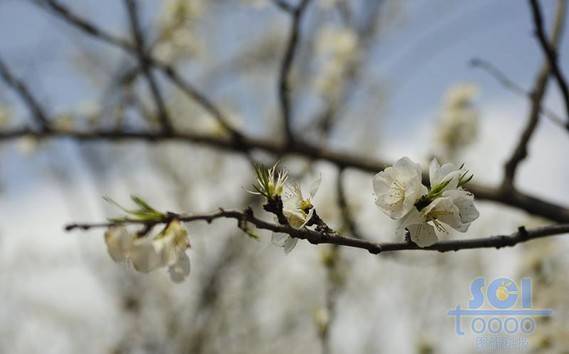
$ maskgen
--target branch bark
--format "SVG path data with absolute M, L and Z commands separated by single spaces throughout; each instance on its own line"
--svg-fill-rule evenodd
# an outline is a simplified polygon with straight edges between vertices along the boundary
M 283 124 L 287 141 L 290 145 L 294 143 L 294 136 L 292 126 L 292 120 L 291 91 L 291 76 L 293 63 L 301 38 L 301 22 L 306 9 L 311 0 L 302 0 L 298 6 L 286 11 L 291 16 L 292 22 L 289 35 L 286 46 L 279 73 L 278 86 L 278 95 L 281 108 Z
M 205 221 L 210 223 L 218 219 L 235 219 L 240 226 L 245 221 L 259 229 L 288 234 L 292 237 L 306 240 L 312 244 L 328 244 L 363 249 L 373 254 L 407 250 L 418 250 L 443 252 L 482 248 L 499 248 L 516 246 L 516 244 L 536 239 L 569 233 L 569 224 L 558 224 L 526 230 L 523 226 L 517 231 L 508 235 L 501 235 L 477 238 L 440 241 L 428 247 L 422 248 L 411 242 L 391 242 L 377 243 L 338 234 L 321 233 L 307 229 L 295 229 L 287 225 L 279 225 L 267 222 L 254 216 L 252 209 L 247 209 L 243 212 L 235 210 L 221 210 L 216 213 L 186 216 L 174 214 L 161 220 L 153 221 L 128 220 L 118 223 L 76 223 L 65 226 L 66 232 L 76 229 L 87 230 L 95 228 L 106 228 L 117 224 L 132 225 L 139 225 L 148 227 L 169 222 L 174 218 L 183 222 Z
M 545 32 L 545 28 L 540 7 L 538 0 L 530 0 L 530 5 L 532 12 L 533 19 L 535 27 L 535 32 L 541 47 L 551 67 L 552 73 L 555 78 L 561 92 L 565 106 L 567 118 L 566 127 L 569 131 L 569 87 L 560 67 L 557 54 L 557 49 L 555 48 L 555 44 L 550 43 Z M 558 1 L 558 12 L 565 12 L 566 2 L 563 0 Z
M 541 106 L 546 93 L 548 80 L 552 72 L 555 73 L 554 64 L 550 59 L 544 62 L 536 78 L 533 89 L 531 91 L 531 107 L 526 126 L 520 137 L 519 141 L 511 156 L 505 165 L 503 187 L 505 189 L 513 189 L 517 170 L 520 164 L 528 155 L 528 145 L 538 125 Z M 550 49 L 555 51 L 560 41 L 565 18 L 566 9 L 565 0 L 559 0 L 558 3 L 551 41 L 551 45 L 547 42 Z
M 0 76 L 4 82 L 16 92 L 21 98 L 31 113 L 33 118 L 41 128 L 44 131 L 50 130 L 48 116 L 42 107 L 24 82 L 12 74 L 9 68 L 4 61 L 0 57 Z

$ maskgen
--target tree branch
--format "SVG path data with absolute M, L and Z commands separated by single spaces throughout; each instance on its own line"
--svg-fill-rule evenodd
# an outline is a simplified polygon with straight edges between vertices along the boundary
M 276 143 L 273 139 L 261 139 L 243 136 L 240 140 L 230 139 L 230 140 L 205 134 L 186 132 L 177 132 L 169 135 L 154 132 L 142 131 L 97 130 L 89 131 L 55 130 L 38 132 L 27 128 L 23 128 L 7 131 L 0 131 L 0 141 L 28 137 L 39 139 L 63 138 L 86 142 L 109 142 L 139 141 L 153 143 L 172 141 L 197 144 L 207 146 L 215 149 L 242 154 L 247 154 L 252 151 L 263 151 L 278 157 L 296 155 L 312 160 L 319 160 L 328 162 L 340 168 L 350 168 L 370 173 L 376 173 L 390 166 L 387 162 L 326 149 L 304 143 L 291 146 Z M 515 190 L 506 191 L 502 189 L 473 183 L 469 183 L 469 189 L 478 199 L 491 201 L 522 210 L 534 215 L 540 216 L 558 222 L 569 222 L 569 212 L 567 208 Z M 424 179 L 428 181 L 428 176 L 424 173 Z
M 167 223 L 174 219 L 184 222 L 206 221 L 210 223 L 218 219 L 235 219 L 240 225 L 245 221 L 259 229 L 288 234 L 292 237 L 306 240 L 312 244 L 329 244 L 364 249 L 373 254 L 379 254 L 383 252 L 388 252 L 408 250 L 422 250 L 443 252 L 482 248 L 498 248 L 514 246 L 519 243 L 541 238 L 569 233 L 569 224 L 558 224 L 526 230 L 523 226 L 510 235 L 501 235 L 477 238 L 440 241 L 428 247 L 422 248 L 411 242 L 392 242 L 376 243 L 337 234 L 322 233 L 306 229 L 295 229 L 287 225 L 279 225 L 267 222 L 254 216 L 251 209 L 247 209 L 243 212 L 234 210 L 225 210 L 221 209 L 216 213 L 185 216 L 171 213 L 164 220 L 152 221 L 126 220 L 122 222 L 106 223 L 77 223 L 66 225 L 64 230 L 69 231 L 76 229 L 87 230 L 95 228 L 106 228 L 117 225 L 140 225 L 149 227 L 154 225 Z
M 539 122 L 539 116 L 541 105 L 546 93 L 548 80 L 553 68 L 553 64 L 546 59 L 535 80 L 533 88 L 530 95 L 531 99 L 531 107 L 526 126 L 521 135 L 518 143 L 511 156 L 504 166 L 504 172 L 503 189 L 510 189 L 514 188 L 516 173 L 520 163 L 528 156 L 528 145 L 535 131 Z M 559 0 L 558 3 L 555 22 L 553 26 L 553 32 L 551 40 L 551 49 L 554 51 L 559 44 L 565 17 L 565 0 Z
M 45 131 L 49 130 L 49 121 L 44 110 L 23 81 L 15 77 L 2 59 L 0 57 L 0 76 L 4 82 L 16 92 L 21 98 L 31 113 L 32 117 L 42 129 Z
M 518 96 L 527 98 L 528 100 L 532 100 L 532 93 L 525 90 L 523 87 L 512 80 L 502 71 L 497 66 L 486 60 L 478 58 L 474 58 L 469 62 L 472 67 L 481 69 L 486 72 L 505 88 L 511 92 L 518 95 Z M 565 124 L 561 118 L 554 112 L 545 106 L 541 105 L 539 108 L 539 112 L 545 117 L 551 120 L 555 124 L 565 129 Z
M 292 126 L 291 87 L 291 75 L 293 62 L 300 42 L 301 34 L 301 21 L 310 0 L 302 0 L 299 5 L 295 8 L 285 11 L 290 14 L 292 21 L 288 39 L 283 57 L 281 63 L 278 82 L 278 95 L 281 108 L 283 123 L 287 141 L 291 145 L 294 141 L 294 136 Z
M 229 122 L 225 116 L 208 97 L 181 75 L 173 66 L 154 57 L 148 54 L 146 58 L 149 65 L 159 70 L 179 89 L 189 98 L 197 103 L 204 109 L 226 130 L 235 138 L 239 138 L 241 135 Z M 74 13 L 68 8 L 54 0 L 32 0 L 39 5 L 47 4 L 47 8 L 58 18 L 79 30 L 92 37 L 122 50 L 132 55 L 137 55 L 137 49 L 127 41 L 121 38 L 115 36 L 101 29 L 84 18 Z
M 552 73 L 555 78 L 561 92 L 565 106 L 567 118 L 566 127 L 569 131 L 569 88 L 559 65 L 555 44 L 551 44 L 548 40 L 545 32 L 545 28 L 540 7 L 538 0 L 530 0 L 530 5 L 532 12 L 536 35 L 544 53 L 551 67 Z M 565 12 L 565 0 L 558 1 L 558 12 Z M 563 25 L 563 21 L 561 21 L 561 28 Z
M 164 132 L 169 133 L 173 132 L 174 128 L 172 124 L 160 90 L 157 82 L 153 75 L 145 46 L 144 36 L 140 25 L 137 4 L 135 0 L 124 0 L 128 11 L 128 16 L 132 34 L 134 40 L 136 52 L 136 56 L 151 93 L 154 99 L 158 113 L 158 117 Z

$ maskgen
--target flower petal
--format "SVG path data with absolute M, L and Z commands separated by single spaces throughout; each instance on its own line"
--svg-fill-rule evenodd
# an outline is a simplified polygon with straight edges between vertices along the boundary
M 153 244 L 152 240 L 148 239 L 137 239 L 132 246 L 129 251 L 129 258 L 133 265 L 134 269 L 140 272 L 147 273 L 152 271 L 156 269 L 167 265 L 161 255 L 157 253 Z
M 191 267 L 189 256 L 184 252 L 182 252 L 178 255 L 176 263 L 172 264 L 168 269 L 171 280 L 176 283 L 180 283 L 188 277 L 190 273 Z
M 126 228 L 122 226 L 111 226 L 105 233 L 105 242 L 107 246 L 108 253 L 115 262 L 122 262 L 126 261 L 128 251 L 132 244 L 135 237 L 135 234 L 130 234 Z
M 423 223 L 421 224 L 416 224 L 407 226 L 407 230 L 409 231 L 411 240 L 420 247 L 422 248 L 430 246 L 437 242 L 438 240 L 433 226 L 427 223 Z
M 309 190 L 309 195 L 312 200 L 315 196 L 320 186 L 322 178 L 321 174 L 319 174 L 318 178 L 311 183 Z

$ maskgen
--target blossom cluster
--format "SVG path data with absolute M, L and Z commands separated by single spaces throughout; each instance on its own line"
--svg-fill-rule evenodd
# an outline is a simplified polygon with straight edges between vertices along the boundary
M 109 254 L 114 261 L 118 263 L 125 263 L 133 266 L 136 271 L 144 273 L 148 273 L 160 268 L 168 267 L 169 274 L 172 281 L 176 282 L 180 282 L 190 275 L 190 260 L 185 250 L 190 247 L 187 231 L 180 221 L 176 220 L 172 220 L 162 231 L 153 237 L 147 236 L 140 236 L 135 233 L 128 231 L 126 227 L 122 226 L 113 226 L 108 229 L 105 234 L 105 240 Z
M 308 196 L 304 194 L 299 183 L 287 183 L 288 174 L 284 171 L 276 172 L 276 164 L 272 168 L 268 169 L 262 166 L 256 166 L 257 184 L 252 187 L 256 190 L 250 193 L 262 195 L 270 202 L 278 201 L 282 202 L 282 214 L 290 226 L 296 229 L 302 229 L 311 221 L 315 210 L 312 202 L 320 186 L 321 178 L 317 178 L 311 185 L 309 189 Z M 272 237 L 273 244 L 283 248 L 285 253 L 289 253 L 297 245 L 297 239 L 285 234 L 274 233 Z
M 447 163 L 441 166 L 435 158 L 431 163 L 429 173 L 429 188 L 422 183 L 422 170 L 420 165 L 406 157 L 402 157 L 392 167 L 388 167 L 373 177 L 373 186 L 376 196 L 376 205 L 387 215 L 393 219 L 401 221 L 397 231 L 398 235 L 404 236 L 408 235 L 412 241 L 420 247 L 428 247 L 438 241 L 437 233 L 447 233 L 447 225 L 459 232 L 466 232 L 472 222 L 478 218 L 479 213 L 474 204 L 474 195 L 462 188 L 474 177 L 461 166 L 457 166 L 451 163 Z
M 148 236 L 150 229 L 145 229 L 141 232 L 131 232 L 123 225 L 131 221 L 143 222 L 152 225 L 165 219 L 167 215 L 155 209 L 140 197 L 132 196 L 132 201 L 137 205 L 137 209 L 127 209 L 108 198 L 104 199 L 110 203 L 114 204 L 128 214 L 129 216 L 109 219 L 117 224 L 108 228 L 105 234 L 105 241 L 109 255 L 116 263 L 125 263 L 131 266 L 137 271 L 144 273 L 148 273 L 160 268 L 167 267 L 172 281 L 180 282 L 190 275 L 190 261 L 186 251 L 190 246 L 187 230 L 177 218 L 170 218 L 163 230 L 154 236 Z

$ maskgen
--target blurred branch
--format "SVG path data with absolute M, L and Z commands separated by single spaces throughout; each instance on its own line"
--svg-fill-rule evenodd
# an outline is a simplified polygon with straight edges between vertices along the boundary
M 481 69 L 486 72 L 499 82 L 503 86 L 510 91 L 522 97 L 532 100 L 532 93 L 525 90 L 523 87 L 512 80 L 502 71 L 496 66 L 490 62 L 479 58 L 473 58 L 470 62 L 471 66 L 477 68 Z M 554 112 L 546 107 L 542 105 L 539 108 L 540 113 L 551 120 L 555 124 L 565 129 L 565 124 L 561 118 Z
M 557 51 L 555 43 L 550 43 L 545 32 L 545 28 L 540 7 L 538 0 L 530 0 L 530 5 L 532 12 L 536 35 L 544 53 L 551 67 L 551 71 L 557 82 L 562 95 L 566 110 L 566 127 L 569 131 L 569 88 L 560 67 L 558 60 Z M 563 0 L 558 1 L 557 12 L 565 12 L 566 2 Z M 559 27 L 562 28 L 564 20 L 562 18 Z M 564 15 L 558 15 L 558 17 Z
M 311 0 L 301 0 L 298 6 L 291 10 L 287 10 L 291 17 L 292 22 L 286 47 L 281 63 L 278 82 L 278 89 L 279 101 L 281 106 L 282 116 L 287 142 L 292 145 L 294 141 L 294 136 L 292 128 L 292 122 L 291 91 L 291 75 L 293 62 L 301 39 L 301 22 L 306 9 Z
M 344 169 L 339 169 L 337 176 L 336 186 L 337 194 L 337 202 L 340 209 L 343 221 L 349 233 L 355 237 L 360 239 L 364 239 L 359 231 L 357 226 L 353 219 L 347 200 L 344 185 Z
M 319 334 L 321 342 L 322 354 L 328 354 L 332 353 L 331 330 L 337 316 L 337 302 L 338 296 L 343 289 L 344 282 L 341 273 L 340 265 L 341 257 L 341 248 L 334 244 L 326 254 L 323 261 L 326 269 L 325 309 L 325 313 L 320 314 L 324 318 L 317 318 L 319 321 Z
M 306 240 L 312 244 L 328 244 L 363 249 L 375 254 L 386 252 L 409 250 L 423 250 L 444 252 L 461 250 L 465 249 L 510 247 L 523 242 L 541 238 L 569 233 L 569 224 L 556 224 L 527 230 L 522 226 L 515 232 L 509 235 L 501 235 L 478 238 L 440 241 L 428 247 L 422 248 L 411 242 L 394 242 L 376 243 L 340 235 L 336 233 L 319 232 L 307 229 L 296 229 L 286 225 L 279 225 L 267 222 L 254 216 L 253 212 L 250 208 L 243 211 L 221 209 L 216 213 L 186 216 L 170 213 L 164 219 L 151 221 L 127 220 L 121 222 L 99 223 L 77 223 L 65 225 L 65 230 L 70 231 L 76 229 L 87 230 L 95 228 L 106 228 L 116 225 L 141 225 L 149 227 L 159 224 L 165 224 L 174 219 L 184 222 L 206 221 L 210 223 L 218 219 L 235 219 L 240 227 L 245 224 L 253 224 L 256 228 L 290 235 L 292 237 Z
M 21 98 L 31 113 L 33 118 L 42 129 L 44 131 L 49 130 L 49 122 L 46 114 L 41 106 L 24 82 L 14 76 L 4 61 L 0 57 L 0 76 L 4 82 L 16 92 Z
M 187 96 L 203 107 L 223 128 L 231 133 L 234 138 L 239 138 L 241 134 L 230 124 L 225 116 L 208 97 L 202 93 L 179 73 L 173 66 L 149 55 L 146 58 L 149 65 L 159 70 L 179 89 Z M 115 36 L 101 29 L 84 18 L 79 16 L 66 7 L 55 0 L 32 0 L 37 4 L 42 5 L 46 4 L 54 15 L 70 25 L 78 29 L 92 37 L 118 48 L 132 55 L 138 56 L 137 48 L 124 39 Z
M 162 128 L 165 133 L 170 133 L 174 131 L 163 97 L 152 71 L 145 46 L 144 36 L 140 25 L 137 4 L 135 0 L 124 0 L 128 11 L 128 16 L 132 34 L 135 44 L 137 59 L 148 84 L 151 93 L 153 97 L 158 111 L 158 115 Z
M 543 64 L 536 78 L 530 95 L 531 99 L 531 106 L 526 126 L 521 135 L 518 143 L 511 156 L 504 166 L 504 172 L 503 189 L 513 189 L 517 170 L 520 164 L 528 155 L 528 145 L 535 131 L 539 122 L 539 115 L 542 103 L 546 93 L 548 80 L 554 68 L 554 63 L 547 59 Z M 550 49 L 554 51 L 559 44 L 565 19 L 566 8 L 565 7 L 565 0 L 559 0 L 557 7 L 555 23 L 554 22 Z
M 291 146 L 276 143 L 273 139 L 261 139 L 244 136 L 238 140 L 202 134 L 187 132 L 177 132 L 173 134 L 166 134 L 144 131 L 96 130 L 87 131 L 55 130 L 38 132 L 27 128 L 21 128 L 7 131 L 0 131 L 0 141 L 28 137 L 39 139 L 52 138 L 63 138 L 89 142 L 98 142 L 109 141 L 113 142 L 130 141 L 142 141 L 152 143 L 174 141 L 198 144 L 221 150 L 242 154 L 247 154 L 253 150 L 263 151 L 279 157 L 294 155 L 309 159 L 326 161 L 340 168 L 351 168 L 370 173 L 376 173 L 389 166 L 388 162 L 323 148 L 304 143 L 297 143 Z M 522 210 L 534 215 L 540 216 L 558 222 L 569 222 L 569 208 L 526 194 L 514 189 L 510 190 L 470 183 L 468 188 L 479 199 L 491 201 Z M 428 181 L 428 176 L 424 173 L 424 179 Z

